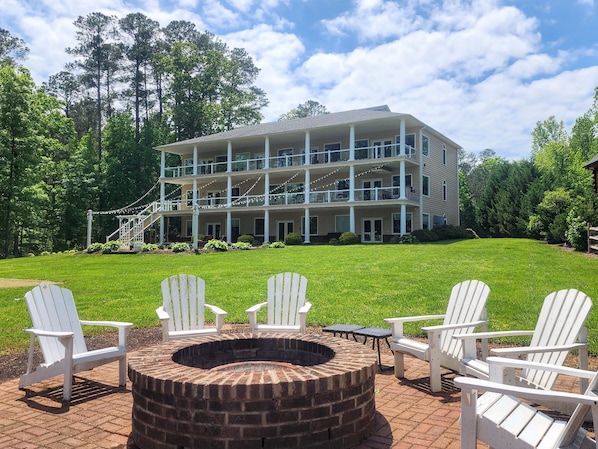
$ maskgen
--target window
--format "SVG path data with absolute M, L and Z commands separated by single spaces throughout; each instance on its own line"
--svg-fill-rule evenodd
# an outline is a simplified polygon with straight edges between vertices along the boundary
M 265 223 L 264 218 L 256 218 L 254 221 L 254 235 L 257 236 L 263 236 L 264 234 L 264 229 Z
M 309 233 L 311 235 L 317 235 L 318 233 L 318 217 L 316 216 L 310 216 Z M 305 235 L 305 216 L 301 216 L 301 235 Z
M 341 146 L 340 142 L 336 143 L 332 143 L 326 144 L 324 146 L 324 150 L 329 161 L 332 162 L 336 162 L 341 160 Z
M 428 136 L 422 135 L 422 152 L 423 156 L 428 157 L 430 156 L 430 144 Z
M 400 195 L 400 176 L 395 174 L 392 178 L 393 189 L 392 192 L 393 198 L 398 198 Z M 405 177 L 405 188 L 407 194 L 410 190 L 412 186 L 412 175 L 410 174 L 406 174 Z
M 219 191 L 217 192 L 208 192 L 207 196 L 208 200 L 208 204 L 209 206 L 213 206 L 221 204 L 221 195 Z
M 447 161 L 447 149 L 445 144 L 443 144 L 442 147 L 442 156 L 443 164 L 446 165 Z
M 336 198 L 339 199 L 348 199 L 349 197 L 349 181 L 347 180 L 338 180 L 336 183 Z
M 430 177 L 426 175 L 422 175 L 422 194 L 429 197 L 430 195 Z
M 215 156 L 215 163 L 214 172 L 225 172 L 227 169 L 227 156 L 225 155 Z
M 400 234 L 400 226 L 401 214 L 399 213 L 393 213 L 392 218 L 393 234 Z M 408 233 L 412 232 L 412 213 L 406 213 L 406 232 Z
M 445 179 L 443 182 L 443 200 L 446 201 L 447 201 L 447 183 Z
M 430 229 L 430 218 L 429 214 L 425 213 L 423 214 L 422 215 L 422 229 L 426 230 Z
M 339 215 L 335 216 L 335 232 L 339 233 L 346 232 L 350 231 L 350 219 L 349 215 Z
M 287 148 L 285 149 L 279 149 L 278 152 L 278 167 L 283 167 L 292 166 L 292 161 L 293 149 L 291 148 Z
M 357 140 L 354 142 L 355 154 L 355 159 L 357 160 L 362 159 L 366 159 L 369 157 L 368 152 L 369 143 L 368 139 L 360 139 L 362 140 Z
M 409 155 L 413 153 L 413 151 L 415 148 L 415 134 L 406 134 L 405 139 L 405 154 Z M 398 135 L 400 136 L 396 136 L 396 146 L 395 155 L 399 155 L 400 153 L 400 137 L 402 136 Z
M 233 166 L 233 170 L 236 171 L 245 171 L 249 169 L 249 165 L 248 161 L 250 157 L 250 153 L 249 152 L 246 152 L 242 153 L 238 153 L 235 158 L 235 162 Z
M 193 190 L 188 190 L 186 193 L 186 206 L 188 207 L 192 207 L 193 205 Z M 199 199 L 199 191 L 197 191 L 197 199 Z
M 192 220 L 186 220 L 185 223 L 186 233 L 186 237 L 192 237 Z
M 184 170 L 184 174 L 187 175 L 192 175 L 193 173 L 193 159 L 185 159 L 184 162 L 185 169 Z

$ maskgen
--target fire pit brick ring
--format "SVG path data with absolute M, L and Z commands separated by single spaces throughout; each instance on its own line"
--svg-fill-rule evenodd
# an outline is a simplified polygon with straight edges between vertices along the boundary
M 144 349 L 129 357 L 128 375 L 132 383 L 133 403 L 132 438 L 139 449 L 212 449 L 349 448 L 358 444 L 372 431 L 375 415 L 375 393 L 376 355 L 370 350 L 357 342 L 326 336 L 277 333 L 243 334 L 229 333 L 170 342 Z

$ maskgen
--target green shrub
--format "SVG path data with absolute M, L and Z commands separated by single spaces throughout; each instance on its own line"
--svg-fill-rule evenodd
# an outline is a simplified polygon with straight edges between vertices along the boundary
M 416 230 L 411 232 L 411 234 L 415 236 L 419 242 L 434 242 L 439 240 L 437 234 L 427 229 L 419 229 L 421 230 Z
M 353 232 L 348 231 L 342 233 L 339 239 L 339 243 L 343 245 L 351 245 L 359 243 L 359 237 Z
M 213 240 L 209 240 L 204 246 L 204 249 L 211 249 L 217 251 L 226 251 L 228 250 L 228 246 L 226 242 L 216 239 L 211 239 Z
M 197 237 L 198 241 L 204 241 L 205 237 L 205 235 L 203 234 L 198 234 Z
M 104 254 L 108 254 L 116 252 L 118 252 L 123 244 L 119 241 L 117 240 L 115 241 L 110 241 L 106 243 L 102 246 L 102 253 Z
M 289 246 L 294 245 L 300 245 L 304 242 L 300 234 L 294 232 L 290 232 L 286 237 L 285 240 L 285 244 Z
M 331 238 L 329 242 L 330 245 L 339 245 L 339 240 L 336 238 Z
M 156 244 L 148 243 L 144 243 L 143 247 L 142 248 L 142 252 L 144 252 L 155 251 L 159 249 L 159 246 Z
M 282 241 L 276 241 L 278 242 L 274 242 L 269 245 L 269 248 L 283 248 L 287 247 L 285 245 Z
M 172 251 L 176 253 L 181 252 L 189 251 L 191 248 L 189 244 L 185 242 L 176 242 L 171 246 Z
M 414 235 L 410 234 L 405 234 L 401 236 L 400 235 L 399 241 L 400 239 L 400 243 L 405 244 L 414 244 L 419 243 L 417 239 Z
M 237 239 L 237 242 L 247 243 L 251 245 L 253 245 L 255 241 L 255 239 L 253 235 L 247 234 L 242 234 L 244 235 L 240 235 Z
M 253 247 L 252 244 L 245 242 L 237 242 L 235 243 L 234 243 L 230 246 L 234 249 L 241 250 L 248 250 L 252 248 Z
M 389 243 L 393 244 L 397 244 L 402 243 L 401 241 L 401 237 L 397 235 L 395 235 L 390 239 Z
M 586 251 L 588 248 L 588 239 L 587 234 L 588 230 L 587 225 L 584 219 L 576 215 L 575 209 L 571 209 L 567 216 L 567 225 L 566 238 L 568 243 L 575 249 L 579 251 Z
M 87 253 L 94 253 L 102 251 L 104 245 L 102 243 L 96 242 L 88 246 L 86 250 Z
M 52 254 L 48 251 L 42 251 L 40 255 L 43 256 L 49 256 Z

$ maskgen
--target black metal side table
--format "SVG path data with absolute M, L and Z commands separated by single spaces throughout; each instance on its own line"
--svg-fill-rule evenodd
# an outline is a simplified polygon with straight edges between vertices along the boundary
M 363 336 L 364 340 L 363 344 L 366 344 L 368 338 L 372 338 L 372 349 L 374 349 L 374 345 L 377 345 L 378 360 L 378 364 L 380 371 L 388 369 L 392 369 L 392 367 L 384 367 L 381 362 L 380 340 L 383 339 L 387 344 L 390 350 L 390 345 L 387 338 L 392 336 L 391 330 L 382 328 L 362 328 L 353 331 L 353 335 Z
M 351 334 L 356 342 L 357 340 L 354 334 L 355 331 L 364 328 L 364 326 L 357 325 L 339 324 L 329 326 L 325 327 L 321 330 L 324 332 L 331 333 L 336 337 L 338 332 L 340 337 L 344 336 L 347 340 Z

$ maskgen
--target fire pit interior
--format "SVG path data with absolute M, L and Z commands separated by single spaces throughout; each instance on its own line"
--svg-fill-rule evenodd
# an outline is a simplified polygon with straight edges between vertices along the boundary
M 296 448 L 351 448 L 367 436 L 374 421 L 375 410 L 374 385 L 377 359 L 371 350 L 358 343 L 328 336 L 272 333 L 268 334 L 235 334 L 231 333 L 167 343 L 140 351 L 129 358 L 129 376 L 133 385 L 133 405 L 132 438 L 140 449 L 178 449 L 211 448 L 233 449 Z

